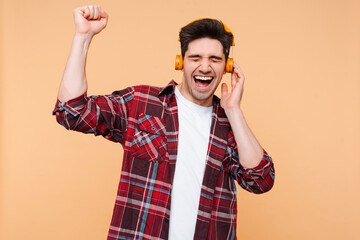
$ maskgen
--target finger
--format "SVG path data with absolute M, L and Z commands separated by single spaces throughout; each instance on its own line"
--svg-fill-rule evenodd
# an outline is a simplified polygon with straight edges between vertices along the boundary
M 241 71 L 239 67 L 234 65 L 234 71 L 232 72 L 234 72 L 236 76 L 241 77 Z
M 89 10 L 88 6 L 85 6 L 80 9 L 82 15 L 86 20 L 88 18 L 90 14 L 90 10 Z
M 99 10 L 98 6 L 92 5 L 90 6 L 89 7 L 90 11 L 90 15 L 88 19 L 91 20 L 97 20 L 99 17 Z
M 108 15 L 104 10 L 100 9 L 100 21 L 106 26 L 108 19 Z
M 92 18 L 92 20 L 95 20 L 99 18 L 99 11 L 97 7 L 95 6 L 93 6 L 92 9 L 93 13 Z
M 223 96 L 228 93 L 228 87 L 226 83 L 222 83 L 221 88 L 221 95 Z
M 94 20 L 98 20 L 99 18 L 99 10 L 98 6 L 94 6 L 93 9 L 94 13 L 93 18 Z
M 94 18 L 95 10 L 93 5 L 91 5 L 90 7 L 89 5 L 90 14 L 88 19 L 91 20 L 95 19 Z
M 239 69 L 241 72 L 241 69 L 239 65 L 238 66 L 237 62 L 234 62 L 234 68 Z
M 104 10 L 100 8 L 100 12 L 99 10 L 100 13 L 100 17 L 103 18 L 107 18 L 108 16 L 108 15 Z
M 233 89 L 232 87 L 233 90 L 239 88 L 239 89 L 243 88 L 244 84 L 244 82 L 241 78 L 237 77 L 236 76 L 236 80 L 234 82 Z
M 234 63 L 234 72 L 235 70 L 237 74 L 238 74 L 240 78 L 245 78 L 244 74 L 242 70 L 239 65 L 235 62 Z
M 242 72 L 237 71 L 232 72 L 234 73 L 233 76 L 232 80 L 234 81 L 234 85 L 235 84 L 238 82 L 243 80 L 241 73 Z
M 239 76 L 238 72 L 234 69 L 234 70 L 231 76 L 231 84 L 232 88 L 234 88 L 238 82 L 240 77 Z
M 242 84 L 244 83 L 245 77 L 240 67 L 236 64 L 236 66 L 234 63 L 234 70 L 233 74 L 234 73 L 233 77 L 236 78 L 236 82 L 240 82 Z

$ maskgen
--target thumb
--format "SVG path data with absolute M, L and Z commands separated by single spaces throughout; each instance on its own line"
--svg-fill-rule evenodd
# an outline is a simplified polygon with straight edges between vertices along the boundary
M 221 88 L 221 96 L 222 96 L 228 93 L 228 87 L 226 83 L 222 83 Z

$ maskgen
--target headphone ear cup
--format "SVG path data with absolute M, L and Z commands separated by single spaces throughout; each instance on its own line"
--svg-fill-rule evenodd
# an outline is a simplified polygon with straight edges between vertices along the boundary
M 226 63 L 225 70 L 226 72 L 231 73 L 233 72 L 234 62 L 233 58 L 228 58 Z
M 175 70 L 182 70 L 183 66 L 183 60 L 182 55 L 176 55 L 175 64 Z

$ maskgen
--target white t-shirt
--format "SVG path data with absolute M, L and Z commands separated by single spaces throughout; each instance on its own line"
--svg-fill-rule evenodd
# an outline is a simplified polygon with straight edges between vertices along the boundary
M 178 107 L 179 131 L 178 147 L 176 165 L 171 197 L 172 197 L 170 215 L 169 240 L 180 240 L 193 239 L 194 235 L 200 197 L 200 193 L 204 174 L 210 134 L 212 107 L 204 107 L 196 104 L 188 100 L 181 95 L 180 91 L 176 87 L 175 92 Z

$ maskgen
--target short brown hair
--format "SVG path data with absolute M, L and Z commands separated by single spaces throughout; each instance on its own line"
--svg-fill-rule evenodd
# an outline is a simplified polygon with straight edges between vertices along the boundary
M 227 59 L 229 54 L 229 50 L 232 44 L 233 40 L 233 34 L 226 31 L 224 25 L 221 21 L 215 19 L 206 18 L 197 20 L 190 23 L 182 28 L 179 34 L 180 38 L 181 48 L 181 53 L 184 58 L 186 52 L 188 48 L 188 44 L 192 41 L 197 39 L 206 37 L 220 41 L 223 47 L 223 51 L 225 56 L 225 62 Z

